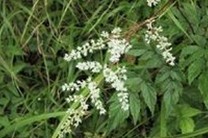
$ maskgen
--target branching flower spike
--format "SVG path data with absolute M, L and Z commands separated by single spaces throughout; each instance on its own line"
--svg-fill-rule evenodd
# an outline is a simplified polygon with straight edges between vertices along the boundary
M 147 24 L 147 28 L 148 30 L 146 32 L 145 36 L 145 40 L 148 44 L 152 41 L 157 42 L 156 48 L 157 47 L 162 53 L 162 55 L 166 62 L 167 63 L 172 66 L 176 65 L 175 64 L 175 58 L 172 54 L 171 52 L 172 48 L 170 47 L 171 45 L 172 44 L 168 42 L 168 38 L 164 36 L 161 36 L 160 34 L 163 30 L 161 26 L 159 27 L 153 27 L 154 20 L 152 21 L 151 21 Z
M 99 82 L 93 79 L 94 74 L 99 74 L 106 83 L 109 83 L 111 87 L 117 91 L 117 96 L 118 100 L 121 104 L 121 109 L 126 112 L 129 108 L 127 88 L 125 86 L 125 80 L 127 79 L 125 66 L 121 67 L 117 65 L 111 68 L 107 63 L 116 63 L 120 61 L 121 56 L 129 50 L 131 46 L 126 40 L 121 37 L 121 28 L 115 28 L 110 33 L 102 31 L 100 38 L 96 40 L 91 40 L 83 45 L 78 47 L 70 52 L 69 54 L 65 54 L 64 59 L 69 62 L 73 60 L 82 59 L 80 58 L 85 57 L 89 54 L 91 54 L 95 51 L 104 49 L 107 50 L 108 62 L 104 65 L 103 65 L 97 61 L 88 61 L 78 62 L 75 67 L 82 71 L 86 71 L 90 73 L 90 75 L 87 80 L 78 80 L 75 82 L 65 83 L 62 87 L 62 91 L 72 91 L 76 93 L 82 93 L 78 95 L 69 95 L 67 99 L 66 99 L 68 103 L 75 103 L 71 105 L 77 105 L 76 107 L 72 106 L 68 109 L 67 114 L 60 128 L 59 137 L 65 136 L 65 133 L 69 133 L 72 131 L 72 127 L 76 127 L 82 122 L 82 118 L 86 113 L 88 109 L 89 105 L 93 105 L 97 109 L 101 116 L 107 112 L 102 101 L 101 94 L 101 90 L 99 87 Z M 91 104 L 88 103 L 91 102 Z

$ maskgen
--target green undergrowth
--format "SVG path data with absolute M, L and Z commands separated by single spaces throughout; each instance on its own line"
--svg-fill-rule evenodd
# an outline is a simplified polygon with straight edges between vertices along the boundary
M 2 0 L 0 3 L 0 137 L 11 138 L 50 138 L 53 134 L 65 113 L 68 108 L 65 99 L 69 95 L 61 90 L 61 85 L 67 82 L 71 82 L 83 77 L 76 69 L 73 62 L 69 63 L 63 60 L 64 54 L 81 45 L 88 40 L 99 37 L 102 30 L 109 31 L 116 27 L 121 27 L 124 32 L 128 32 L 129 27 L 150 17 L 159 11 L 169 0 L 163 0 L 156 6 L 152 8 L 148 7 L 146 1 L 138 0 L 43 0 Z M 171 3 L 156 20 L 157 25 L 163 27 L 163 35 L 167 37 L 172 44 L 172 52 L 176 59 L 176 65 L 172 67 L 166 64 L 161 55 L 159 54 L 154 45 L 149 45 L 144 42 L 144 30 L 139 30 L 136 34 L 131 37 L 130 41 L 133 47 L 127 55 L 134 56 L 134 60 L 130 63 L 123 56 L 122 63 L 127 66 L 128 73 L 128 79 L 126 84 L 129 89 L 129 95 L 130 111 L 127 113 L 122 112 L 116 103 L 110 104 L 113 100 L 108 98 L 112 95 L 111 93 L 103 94 L 104 99 L 109 100 L 106 106 L 111 117 L 105 116 L 100 116 L 97 111 L 93 110 L 84 118 L 82 124 L 76 129 L 72 133 L 69 137 L 102 138 L 106 137 L 113 138 L 141 138 L 187 138 L 189 137 L 204 138 L 208 137 L 208 54 L 208 0 L 170 0 Z M 99 52 L 88 59 L 100 59 L 104 58 L 103 52 Z

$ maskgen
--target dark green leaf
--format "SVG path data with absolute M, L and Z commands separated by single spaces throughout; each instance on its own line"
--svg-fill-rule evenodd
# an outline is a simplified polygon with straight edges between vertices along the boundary
M 140 101 L 139 97 L 135 94 L 133 94 L 131 93 L 129 98 L 130 106 L 130 111 L 133 118 L 134 124 L 136 124 L 136 122 L 137 122 L 139 118 L 140 112 L 141 106 L 140 108 L 141 104 L 140 106 Z
M 193 35 L 195 36 L 192 36 L 195 41 L 196 42 L 198 46 L 202 47 L 205 46 L 206 42 L 206 38 L 202 36 L 198 35 Z
M 190 85 L 194 80 L 195 78 L 199 76 L 202 70 L 203 64 L 203 60 L 199 60 L 201 59 L 195 61 L 189 66 L 188 71 L 188 81 Z
M 199 82 L 199 83 L 198 87 L 204 99 L 204 103 L 207 109 L 208 109 L 208 72 L 204 72 L 204 73 L 200 75 Z
M 201 113 L 202 112 L 198 109 L 191 107 L 187 105 L 179 105 L 177 109 L 176 107 L 176 109 L 179 114 L 178 114 L 180 118 L 188 117 L 192 117 L 197 115 Z
M 183 57 L 187 57 L 185 56 L 190 55 L 195 52 L 199 50 L 201 48 L 199 46 L 193 45 L 187 45 L 189 46 L 185 46 L 182 51 L 180 56 Z
M 144 82 L 143 82 L 140 87 L 141 87 L 142 95 L 144 99 L 145 102 L 149 108 L 153 115 L 154 111 L 156 102 L 156 92 L 154 88 L 148 83 L 148 84 Z
M 172 81 L 169 81 L 167 85 L 164 86 L 167 86 L 163 88 L 164 90 L 164 94 L 165 92 L 163 99 L 166 109 L 167 115 L 172 111 L 174 106 L 179 100 L 179 95 L 180 95 L 182 91 L 182 87 L 180 83 Z
M 109 112 L 109 118 L 108 125 L 108 129 L 109 133 L 111 131 L 117 127 L 125 121 L 125 120 L 129 115 L 129 111 L 123 111 L 121 108 L 121 106 L 120 102 L 116 100 L 117 101 L 115 101 L 110 105 Z
M 139 91 L 138 87 L 140 84 L 142 80 L 140 79 L 142 78 L 136 77 L 132 77 L 128 79 L 127 78 L 126 84 L 128 88 L 128 89 L 134 92 L 138 92 Z

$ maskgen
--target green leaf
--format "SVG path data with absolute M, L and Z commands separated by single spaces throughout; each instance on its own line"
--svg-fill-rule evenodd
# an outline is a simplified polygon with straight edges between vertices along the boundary
M 0 137 L 4 137 L 5 136 L 13 131 L 15 131 L 18 127 L 18 129 L 26 125 L 27 125 L 31 124 L 37 121 L 45 120 L 51 118 L 62 116 L 67 113 L 65 112 L 54 112 L 52 113 L 45 113 L 40 115 L 29 117 L 22 118 L 16 122 L 6 127 L 0 131 Z
M 199 46 L 193 45 L 186 45 L 182 50 L 181 55 L 179 56 L 184 57 L 186 57 L 184 56 L 190 55 L 195 52 L 199 50 L 201 48 Z
M 133 118 L 133 121 L 135 125 L 137 121 L 138 121 L 140 113 L 141 105 L 140 106 L 140 101 L 139 97 L 135 94 L 131 93 L 129 98 L 130 106 L 130 111 Z
M 189 133 L 189 132 L 193 132 L 195 125 L 194 120 L 193 119 L 188 117 L 189 118 L 184 118 L 180 119 L 179 126 L 182 132 L 182 134 Z
M 171 70 L 170 73 L 170 75 L 173 80 L 182 81 L 184 81 L 186 77 L 185 77 L 184 73 L 180 70 L 179 69 L 177 70 L 173 70 L 175 71 Z
M 199 58 L 203 57 L 204 49 L 200 48 L 202 47 L 196 46 L 187 46 L 183 48 L 180 56 L 180 65 L 184 68 L 189 65 L 196 60 L 201 59 Z
M 140 60 L 147 60 L 152 59 L 152 56 L 154 56 L 154 52 L 152 51 L 148 51 L 144 52 L 144 53 L 140 58 Z
M 144 68 L 158 68 L 164 63 L 159 59 L 161 58 L 157 55 L 152 55 L 151 59 L 147 60 L 145 64 L 144 63 Z
M 194 40 L 197 44 L 197 45 L 201 47 L 205 46 L 206 42 L 206 37 L 198 35 L 194 35 L 192 36 Z
M 158 73 L 156 77 L 156 81 L 155 82 L 159 84 L 160 83 L 162 83 L 168 79 L 170 75 L 170 72 L 168 71 L 163 71 L 159 73 Z
M 204 99 L 204 103 L 207 109 L 208 109 L 208 72 L 205 72 L 201 74 L 199 79 L 199 83 L 198 87 Z
M 188 81 L 190 85 L 194 80 L 195 78 L 196 80 L 196 76 L 197 78 L 200 74 L 202 70 L 203 64 L 203 60 L 198 59 L 198 60 L 195 61 L 189 66 L 188 71 Z
M 26 67 L 26 64 L 24 63 L 19 63 L 15 65 L 15 67 L 14 65 L 12 69 L 15 74 L 17 74 L 18 73 Z
M 174 12 L 173 10 L 172 12 L 171 8 L 169 11 L 168 9 L 168 13 L 167 11 L 169 17 L 170 17 L 175 24 L 191 41 L 191 37 L 190 36 L 186 30 L 182 25 L 180 21 L 175 17 Z
M 128 79 L 127 79 L 125 84 L 127 85 L 128 89 L 134 92 L 138 92 L 139 90 L 138 91 L 138 86 L 139 86 L 142 80 L 140 77 L 132 77 Z
M 163 99 L 166 109 L 166 110 L 167 113 L 165 114 L 169 115 L 169 114 L 173 109 L 174 105 L 178 102 L 179 98 L 179 94 L 180 95 L 182 91 L 182 87 L 180 83 L 179 82 L 171 81 L 167 81 L 167 85 L 165 82 L 166 86 L 165 84 L 166 87 L 163 88 L 163 90 L 165 93 L 163 97 Z
M 201 113 L 202 112 L 198 109 L 191 107 L 187 105 L 179 105 L 177 109 L 176 107 L 176 109 L 179 114 L 178 113 L 179 117 L 183 118 L 186 117 L 184 118 L 196 116 L 197 115 Z
M 147 50 L 145 49 L 131 49 L 133 50 L 128 50 L 130 51 L 126 54 L 130 55 L 135 56 L 140 56 L 144 54 Z
M 167 91 L 167 93 L 166 91 L 163 97 L 163 99 L 165 106 L 166 111 L 165 109 L 166 113 L 167 111 L 167 116 L 169 114 L 173 107 L 173 103 L 172 105 L 173 101 L 172 91 L 171 93 L 171 91 Z
M 0 126 L 4 126 L 5 127 L 10 125 L 10 124 L 9 120 L 7 116 L 0 116 Z
M 198 26 L 200 19 L 199 12 L 198 11 L 198 7 L 197 9 L 196 5 L 192 4 L 188 2 L 189 3 L 183 3 L 184 11 L 185 16 L 188 18 L 188 21 L 189 19 L 192 24 L 193 22 L 195 26 L 192 27 L 194 27 Z
M 116 128 L 117 127 L 125 121 L 125 120 L 129 115 L 129 111 L 124 111 L 121 109 L 121 105 L 119 101 L 117 100 L 115 101 L 110 105 L 109 112 L 109 117 L 108 126 L 108 130 L 109 132 Z
M 148 83 L 148 84 L 144 82 L 141 84 L 142 97 L 143 96 L 145 102 L 149 108 L 152 114 L 154 113 L 155 106 L 156 102 L 156 92 L 154 88 Z
M 5 47 L 5 50 L 9 51 L 7 53 L 10 55 L 18 55 L 16 56 L 20 55 L 20 56 L 24 54 L 23 50 L 18 46 L 12 45 L 7 45 L 9 46 Z

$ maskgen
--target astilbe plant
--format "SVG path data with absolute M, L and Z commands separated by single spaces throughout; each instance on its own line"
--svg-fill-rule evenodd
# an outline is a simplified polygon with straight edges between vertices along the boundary
M 69 54 L 65 54 L 64 59 L 69 62 L 73 60 L 78 60 L 91 54 L 92 54 L 98 50 L 107 50 L 107 57 L 106 61 L 103 65 L 97 61 L 90 61 L 78 62 L 75 67 L 81 71 L 88 71 L 91 73 L 86 80 L 78 80 L 75 82 L 66 83 L 62 85 L 62 91 L 76 91 L 75 95 L 70 95 L 65 99 L 69 104 L 73 102 L 73 103 L 67 111 L 65 119 L 62 122 L 59 127 L 56 134 L 59 137 L 63 137 L 66 133 L 70 133 L 72 131 L 72 127 L 77 127 L 82 121 L 82 117 L 87 113 L 90 102 L 95 108 L 99 111 L 100 115 L 106 114 L 106 110 L 103 101 L 101 97 L 101 90 L 99 87 L 99 83 L 103 80 L 108 84 L 110 84 L 112 88 L 114 88 L 117 93 L 117 97 L 121 105 L 121 107 L 124 112 L 129 109 L 128 96 L 127 89 L 125 85 L 125 80 L 127 79 L 125 66 L 120 66 L 118 63 L 122 55 L 127 52 L 132 47 L 126 40 L 121 37 L 121 28 L 114 28 L 111 33 L 106 32 L 102 32 L 98 40 L 91 40 L 76 49 L 71 51 Z M 78 92 L 83 91 L 80 93 Z
M 121 28 L 115 27 L 110 33 L 104 31 L 100 34 L 100 38 L 95 40 L 93 39 L 74 49 L 69 53 L 64 55 L 64 60 L 68 62 L 76 61 L 76 68 L 81 71 L 85 72 L 86 71 L 90 72 L 90 74 L 86 80 L 78 80 L 74 82 L 68 82 L 62 85 L 62 91 L 67 92 L 74 92 L 74 95 L 69 94 L 66 100 L 69 105 L 68 109 L 65 116 L 60 123 L 53 136 L 53 138 L 59 137 L 60 138 L 64 137 L 65 134 L 70 133 L 77 127 L 82 123 L 82 118 L 90 111 L 89 107 L 92 106 L 97 110 L 98 110 L 100 115 L 104 115 L 108 112 L 105 106 L 106 105 L 106 101 L 102 99 L 101 95 L 102 91 L 100 84 L 103 81 L 108 85 L 115 90 L 117 98 L 120 104 L 121 109 L 124 113 L 129 111 L 129 95 L 127 87 L 125 86 L 125 82 L 127 79 L 127 71 L 125 66 L 121 66 L 119 63 L 121 56 L 128 52 L 132 45 L 123 37 Z M 145 40 L 148 45 L 152 42 L 156 42 L 156 47 L 161 53 L 164 59 L 168 65 L 173 66 L 175 65 L 175 57 L 171 53 L 171 43 L 169 43 L 167 38 L 161 35 L 162 31 L 162 27 L 154 27 L 153 24 L 155 21 L 155 19 L 146 21 L 147 31 L 146 29 Z M 89 54 L 93 54 L 101 50 L 107 51 L 105 60 L 103 64 L 97 61 L 83 61 Z M 160 0 L 147 0 L 147 4 L 151 7 L 157 5 Z

